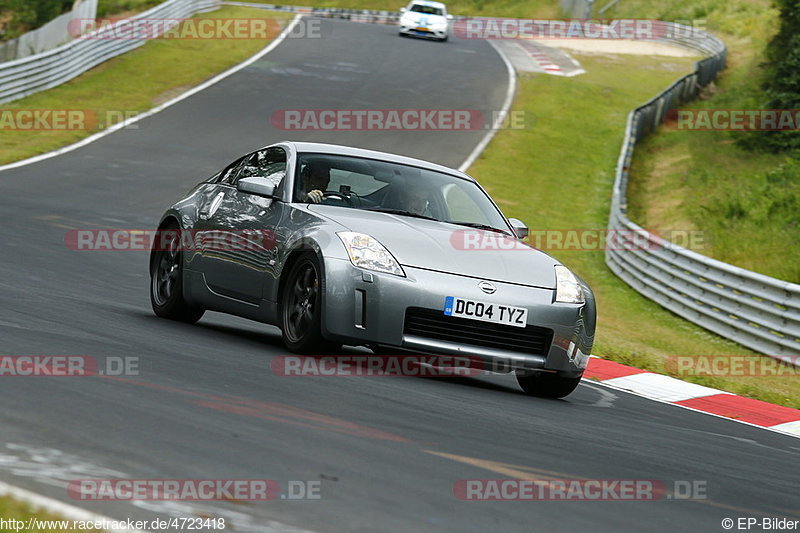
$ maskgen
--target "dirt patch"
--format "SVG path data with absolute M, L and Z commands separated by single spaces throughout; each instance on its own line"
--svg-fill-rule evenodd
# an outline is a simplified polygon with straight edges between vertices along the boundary
M 643 220 L 649 229 L 660 231 L 680 230 L 689 231 L 698 229 L 695 225 L 683 212 L 680 208 L 687 193 L 684 186 L 675 186 L 684 181 L 691 157 L 687 146 L 679 145 L 668 149 L 663 149 L 662 156 L 655 159 L 652 167 L 647 169 L 639 169 L 640 176 L 637 178 L 639 211 L 644 213 Z
M 154 107 L 162 104 L 170 100 L 179 96 L 195 86 L 193 85 L 182 85 L 170 89 L 161 93 L 152 99 L 152 103 Z
M 678 46 L 661 43 L 633 40 L 583 39 L 536 39 L 542 44 L 567 50 L 576 51 L 589 54 L 621 54 L 674 57 L 701 57 L 697 51 Z

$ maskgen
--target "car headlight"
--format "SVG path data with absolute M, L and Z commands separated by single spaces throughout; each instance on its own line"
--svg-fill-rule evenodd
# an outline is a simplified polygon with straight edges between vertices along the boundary
M 338 232 L 337 234 L 342 241 L 354 266 L 370 270 L 392 274 L 405 277 L 405 273 L 397 261 L 387 249 L 378 241 L 369 235 L 361 233 L 351 232 Z
M 585 302 L 583 288 L 578 282 L 573 273 L 566 267 L 562 265 L 555 266 L 556 280 L 556 302 L 569 303 L 575 303 L 579 304 Z

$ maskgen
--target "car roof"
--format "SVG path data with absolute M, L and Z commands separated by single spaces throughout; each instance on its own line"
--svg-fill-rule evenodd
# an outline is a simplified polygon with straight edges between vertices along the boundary
M 280 143 L 293 146 L 296 151 L 302 153 L 319 153 L 359 157 L 370 159 L 374 159 L 406 165 L 425 168 L 475 181 L 473 178 L 455 169 L 427 161 L 419 159 L 388 153 L 347 146 L 322 143 L 287 141 Z
M 444 3 L 427 0 L 414 0 L 409 4 L 415 4 L 428 6 L 433 7 L 446 8 L 446 5 Z

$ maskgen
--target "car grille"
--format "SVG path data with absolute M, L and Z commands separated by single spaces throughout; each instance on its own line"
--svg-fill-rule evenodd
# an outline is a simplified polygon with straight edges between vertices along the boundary
M 405 317 L 404 334 L 444 341 L 539 355 L 547 355 L 554 334 L 551 329 L 528 325 L 522 328 L 444 315 L 442 311 L 413 307 L 407 309 Z

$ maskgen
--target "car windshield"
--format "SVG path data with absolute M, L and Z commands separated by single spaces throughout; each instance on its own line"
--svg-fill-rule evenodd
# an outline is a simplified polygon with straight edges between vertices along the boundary
M 348 208 L 384 212 L 411 217 L 428 219 L 488 230 L 494 229 L 511 234 L 510 230 L 502 215 L 484 192 L 472 181 L 448 174 L 424 168 L 364 158 L 315 153 L 300 153 L 298 157 L 295 183 L 294 202 L 312 202 Z
M 426 5 L 418 4 L 414 4 L 410 7 L 409 11 L 419 13 L 442 16 L 444 11 L 440 8 Z

